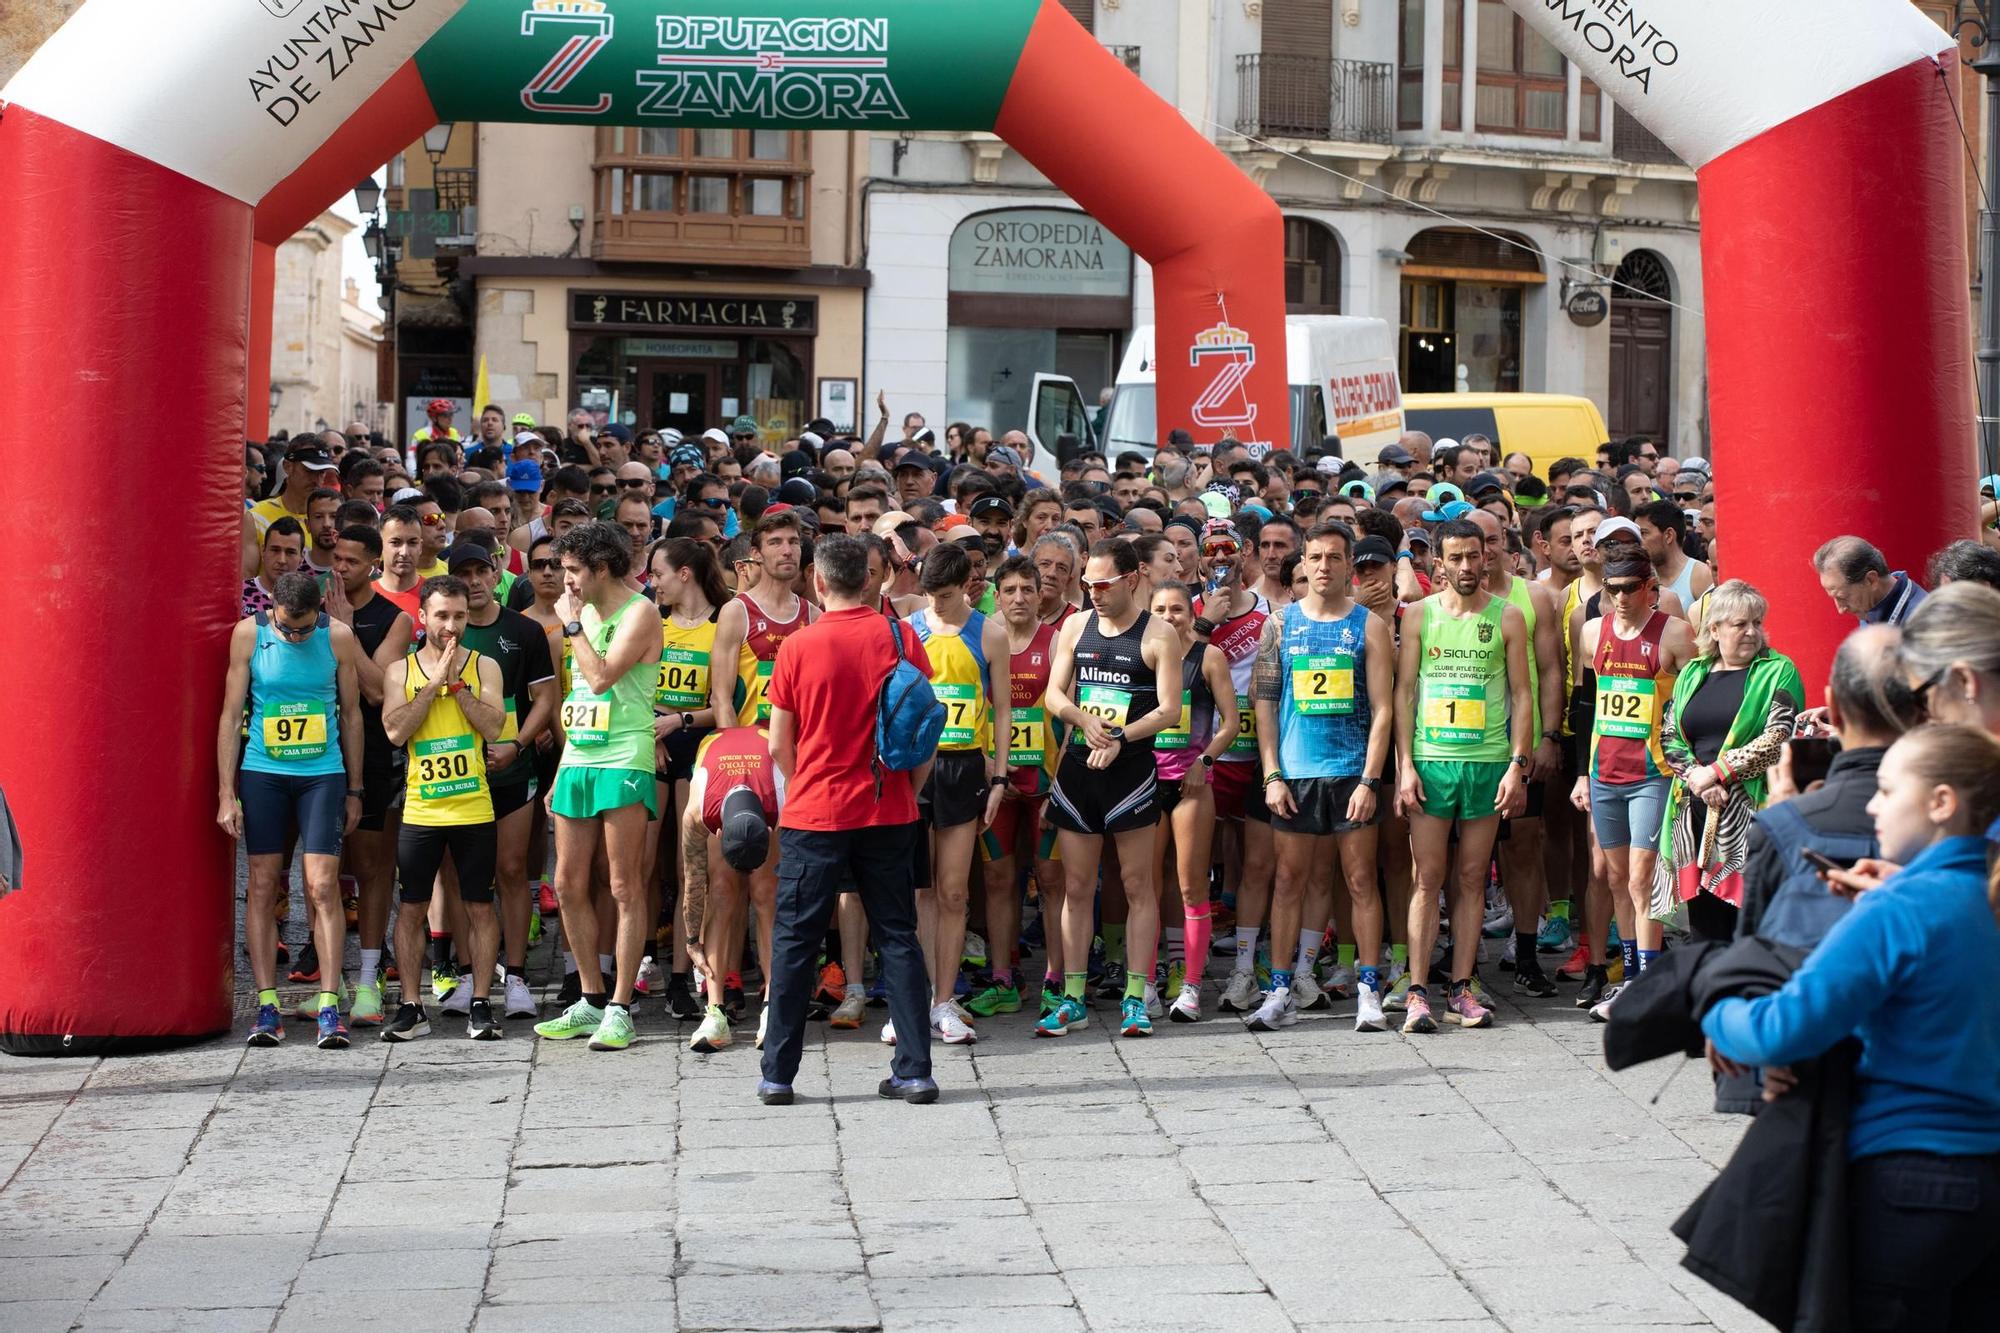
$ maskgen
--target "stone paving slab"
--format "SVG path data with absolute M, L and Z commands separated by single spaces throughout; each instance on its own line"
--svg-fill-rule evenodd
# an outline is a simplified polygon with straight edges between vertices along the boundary
M 0 1062 L 0 1329 L 8 1333 L 406 1329 L 498 1333 L 585 1328 L 1067 1330 L 1179 1327 L 1535 1333 L 1628 1328 L 1754 1330 L 1762 1323 L 1682 1270 L 1667 1226 L 1728 1156 L 1744 1123 L 1712 1115 L 1702 1070 L 1605 1072 L 1596 1028 L 1561 998 L 1522 1005 L 1501 996 L 1496 1029 L 1416 1039 L 1351 1031 L 1351 1005 L 1260 1036 L 1227 1015 L 1121 1042 L 1103 1020 L 1061 1042 L 1033 1040 L 1029 1013 L 982 1022 L 977 1046 L 933 1050 L 943 1101 L 925 1109 L 880 1101 L 879 1011 L 859 1033 L 811 1030 L 792 1108 L 755 1103 L 754 1015 L 732 1049 L 698 1057 L 655 1000 L 639 1011 L 640 1044 L 620 1055 L 537 1041 L 516 1021 L 500 1044 L 469 1044 L 451 1026 L 403 1048 L 361 1034 L 347 1053 L 313 1051 L 300 1023 L 285 1048 L 251 1052 L 232 1040 L 122 1061 Z

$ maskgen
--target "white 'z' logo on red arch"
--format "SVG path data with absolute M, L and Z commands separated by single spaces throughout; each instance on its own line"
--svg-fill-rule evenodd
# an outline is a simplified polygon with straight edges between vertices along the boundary
M 603 93 L 593 100 L 577 101 L 558 100 L 564 91 L 613 37 L 614 19 L 601 0 L 535 0 L 521 18 L 521 32 L 524 37 L 533 36 L 540 27 L 557 26 L 572 30 L 562 46 L 520 92 L 521 101 L 528 109 L 548 114 L 599 115 L 611 109 L 611 94 Z
M 1198 333 L 1189 352 L 1190 365 L 1199 368 L 1205 364 L 1213 368 L 1210 380 L 1194 402 L 1191 412 L 1194 422 L 1203 427 L 1228 431 L 1253 427 L 1258 407 L 1250 401 L 1245 383 L 1256 360 L 1256 350 L 1247 332 L 1224 321 Z

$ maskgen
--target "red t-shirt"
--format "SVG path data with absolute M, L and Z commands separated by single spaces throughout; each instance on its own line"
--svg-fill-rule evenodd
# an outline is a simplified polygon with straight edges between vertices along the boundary
M 720 832 L 722 801 L 736 787 L 747 787 L 758 797 L 768 822 L 775 820 L 780 805 L 776 784 L 776 770 L 768 748 L 768 733 L 761 727 L 742 726 L 714 732 L 701 743 L 696 763 L 707 775 L 701 818 L 710 833 Z
M 910 773 L 884 770 L 879 797 L 872 768 L 877 698 L 895 658 L 887 626 L 902 636 L 904 655 L 927 677 L 933 668 L 908 622 L 892 622 L 867 607 L 823 613 L 816 621 L 787 636 L 779 647 L 766 697 L 773 707 L 794 715 L 795 761 L 781 817 L 781 827 L 810 831 L 836 831 L 913 823 L 918 816 Z

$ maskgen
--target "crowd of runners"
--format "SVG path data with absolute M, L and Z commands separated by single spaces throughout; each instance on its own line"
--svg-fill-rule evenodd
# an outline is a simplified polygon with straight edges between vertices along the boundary
M 221 822 L 249 857 L 244 944 L 259 992 L 251 1045 L 285 1038 L 281 982 L 306 986 L 295 1012 L 329 1048 L 372 1026 L 389 1042 L 424 1038 L 447 1015 L 480 1041 L 527 1021 L 540 1038 L 624 1049 L 642 1004 L 681 1024 L 694 1051 L 722 1050 L 753 1020 L 769 1088 L 789 1090 L 802 1020 L 900 1042 L 893 1095 L 930 1096 L 928 1042 L 961 1045 L 1014 1021 L 1058 1040 L 1100 1018 L 1129 1039 L 1219 1016 L 1268 1032 L 1339 1005 L 1361 1032 L 1489 1028 L 1495 990 L 1607 1019 L 1622 989 L 1674 940 L 1732 935 L 1752 822 L 1762 805 L 1824 776 L 1820 692 L 1763 633 L 1764 597 L 1729 574 L 1709 464 L 1635 437 L 1537 470 L 1528 455 L 1411 432 L 1372 458 L 1198 446 L 1177 430 L 1149 457 L 1078 452 L 1054 477 L 1031 474 L 1024 435 L 883 415 L 864 439 L 819 423 L 776 446 L 746 417 L 697 437 L 598 426 L 580 410 L 558 428 L 488 406 L 462 439 L 443 401 L 406 451 L 352 429 L 246 448 L 243 601 L 217 733 Z M 1981 530 L 1917 571 L 1893 570 L 1863 537 L 1840 537 L 1813 555 L 1833 617 L 1902 626 L 1943 583 L 2000 584 L 1992 477 L 1981 492 Z M 947 717 L 934 757 L 912 775 L 913 823 L 873 757 L 876 691 L 898 655 L 927 675 Z M 864 860 L 789 862 L 778 830 L 881 830 Z M 553 997 L 526 970 L 543 931 L 559 932 Z M 293 863 L 302 872 L 309 922 L 284 925 Z M 359 933 L 359 974 L 342 975 L 348 932 Z M 895 903 L 905 861 L 915 912 Z

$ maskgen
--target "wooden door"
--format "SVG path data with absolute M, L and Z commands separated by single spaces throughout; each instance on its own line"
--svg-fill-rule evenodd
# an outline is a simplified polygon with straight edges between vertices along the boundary
M 1669 417 L 1673 378 L 1671 348 L 1672 307 L 1652 300 L 1628 299 L 1615 291 L 1611 302 L 1610 369 L 1608 428 L 1613 439 L 1642 433 L 1662 442 L 1669 439 Z

